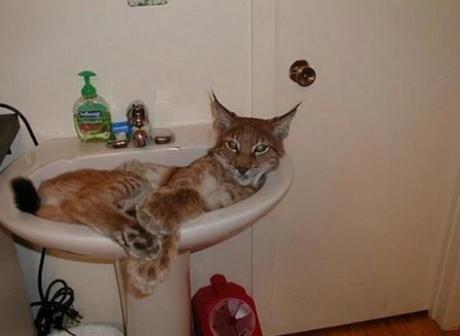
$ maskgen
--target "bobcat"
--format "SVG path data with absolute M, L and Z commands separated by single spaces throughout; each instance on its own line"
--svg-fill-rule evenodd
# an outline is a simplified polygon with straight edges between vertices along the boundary
M 283 141 L 287 136 L 291 122 L 300 104 L 282 116 L 266 120 L 254 118 L 240 117 L 223 106 L 213 93 L 211 104 L 214 115 L 214 125 L 218 133 L 216 144 L 208 150 L 208 154 L 196 160 L 186 167 L 169 167 L 135 161 L 130 161 L 113 170 L 86 169 L 65 173 L 43 182 L 37 190 L 30 180 L 20 177 L 11 181 L 18 209 L 52 220 L 85 224 L 121 245 L 127 252 L 126 268 L 132 288 L 143 294 L 151 293 L 156 283 L 162 280 L 177 252 L 179 239 L 180 224 L 205 212 L 227 206 L 244 199 L 255 193 L 265 182 L 266 175 L 277 167 L 284 154 Z

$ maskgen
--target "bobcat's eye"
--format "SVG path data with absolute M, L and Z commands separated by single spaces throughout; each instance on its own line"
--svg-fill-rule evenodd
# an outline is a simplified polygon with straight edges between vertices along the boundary
M 269 146 L 264 144 L 258 144 L 260 145 L 256 145 L 253 149 L 253 153 L 256 155 L 260 155 L 265 153 L 269 150 Z
M 227 140 L 225 143 L 228 149 L 229 149 L 234 152 L 237 152 L 239 150 L 239 146 L 238 142 L 237 142 L 233 140 Z

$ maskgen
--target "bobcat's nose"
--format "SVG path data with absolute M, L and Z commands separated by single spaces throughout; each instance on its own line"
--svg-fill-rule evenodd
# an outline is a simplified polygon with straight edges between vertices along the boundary
M 236 167 L 237 171 L 242 175 L 244 175 L 248 170 L 248 168 L 244 167 Z

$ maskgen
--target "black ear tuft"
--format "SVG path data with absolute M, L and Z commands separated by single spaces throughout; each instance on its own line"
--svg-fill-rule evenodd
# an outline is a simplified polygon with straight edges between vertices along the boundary
M 18 209 L 25 212 L 33 214 L 37 212 L 40 207 L 40 198 L 36 189 L 31 180 L 22 177 L 18 177 L 11 181 L 11 186 L 13 190 L 15 203 Z
M 273 135 L 277 138 L 283 140 L 288 136 L 290 126 L 291 122 L 295 115 L 299 107 L 302 103 L 303 102 L 299 102 L 295 107 L 285 114 L 279 117 L 276 117 L 272 119 Z
M 211 107 L 214 117 L 214 124 L 217 129 L 224 131 L 229 128 L 236 117 L 236 114 L 227 109 L 225 106 L 223 106 L 217 98 L 214 92 L 211 90 L 210 94 L 211 102 Z

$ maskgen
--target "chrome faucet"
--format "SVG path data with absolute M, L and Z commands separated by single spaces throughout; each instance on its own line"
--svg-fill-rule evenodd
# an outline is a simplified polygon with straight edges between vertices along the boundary
M 140 100 L 136 100 L 131 103 L 128 107 L 127 112 L 127 117 L 128 123 L 132 129 L 132 135 L 133 145 L 136 147 L 144 147 L 147 143 L 148 139 L 150 135 L 150 128 L 147 110 L 144 103 Z

